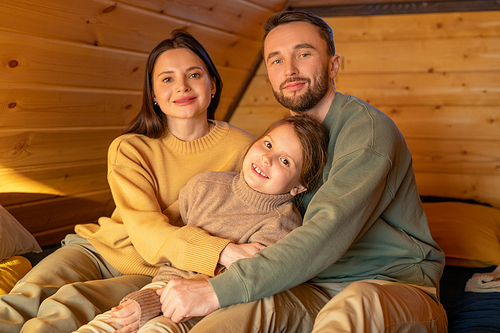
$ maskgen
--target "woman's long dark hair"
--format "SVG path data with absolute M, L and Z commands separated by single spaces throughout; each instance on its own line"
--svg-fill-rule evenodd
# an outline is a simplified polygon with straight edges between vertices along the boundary
M 160 138 L 166 131 L 167 127 L 166 116 L 158 105 L 154 105 L 153 96 L 152 74 L 157 58 L 167 50 L 184 48 L 188 49 L 195 53 L 204 63 L 212 79 L 215 81 L 216 91 L 207 110 L 207 119 L 213 119 L 220 100 L 222 89 L 222 81 L 216 67 L 204 47 L 191 35 L 185 31 L 178 29 L 172 32 L 170 38 L 161 42 L 151 51 L 146 64 L 143 92 L 143 100 L 141 109 L 139 113 L 131 122 L 126 129 L 124 133 L 133 133 L 142 134 L 152 138 Z

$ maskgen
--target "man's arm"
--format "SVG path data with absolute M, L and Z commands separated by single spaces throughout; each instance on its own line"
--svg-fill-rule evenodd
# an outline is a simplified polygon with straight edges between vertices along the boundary
M 208 284 L 198 287 L 203 296 L 193 295 L 180 295 L 174 294 L 165 298 L 169 304 L 175 297 L 175 307 L 183 307 L 177 318 L 201 315 L 199 302 L 205 297 L 211 301 L 203 315 L 213 312 L 218 308 L 244 302 L 248 302 L 275 294 L 311 279 L 340 259 L 347 250 L 369 227 L 378 217 L 381 212 L 374 211 L 384 192 L 386 177 L 390 168 L 389 161 L 375 152 L 368 150 L 361 150 L 352 153 L 349 157 L 332 167 L 331 176 L 316 193 L 308 207 L 303 226 L 294 230 L 283 239 L 259 252 L 251 259 L 242 259 L 234 263 L 227 272 L 208 280 Z M 179 294 L 188 289 L 192 281 L 179 281 L 179 288 L 172 286 Z M 168 304 L 169 313 L 174 313 L 173 305 Z M 214 293 L 218 302 L 214 300 Z

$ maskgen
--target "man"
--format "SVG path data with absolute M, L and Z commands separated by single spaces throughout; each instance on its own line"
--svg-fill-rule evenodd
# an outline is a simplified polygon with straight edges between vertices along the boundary
M 444 264 L 444 255 L 431 236 L 417 190 L 410 154 L 403 137 L 391 120 L 379 111 L 357 98 L 336 92 L 333 81 L 340 67 L 340 58 L 335 52 L 332 29 L 319 17 L 305 12 L 283 12 L 272 15 L 267 22 L 264 43 L 264 59 L 275 96 L 279 102 L 294 114 L 307 114 L 322 122 L 330 131 L 329 158 L 320 187 L 303 199 L 304 223 L 279 242 L 262 250 L 249 259 L 242 259 L 232 264 L 227 272 L 206 281 L 174 281 L 167 286 L 168 291 L 162 300 L 164 315 L 175 321 L 182 321 L 194 316 L 208 315 L 191 332 L 245 332 L 249 331 L 330 332 L 447 332 L 446 314 L 438 299 L 438 286 Z

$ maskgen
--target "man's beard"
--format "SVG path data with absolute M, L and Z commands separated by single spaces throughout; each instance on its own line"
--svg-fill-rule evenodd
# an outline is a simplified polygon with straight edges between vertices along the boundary
M 328 92 L 330 80 L 325 69 L 322 73 L 317 83 L 314 87 L 308 87 L 307 91 L 300 96 L 292 97 L 285 97 L 281 89 L 278 91 L 273 90 L 274 95 L 278 102 L 286 108 L 294 112 L 304 112 L 310 110 L 320 102 L 326 94 Z M 309 79 L 290 79 L 281 84 L 283 85 L 290 82 L 297 81 L 305 81 L 310 83 Z

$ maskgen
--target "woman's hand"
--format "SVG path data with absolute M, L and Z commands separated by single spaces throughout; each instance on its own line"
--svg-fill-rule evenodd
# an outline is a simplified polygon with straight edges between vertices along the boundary
M 251 243 L 239 244 L 229 243 L 220 254 L 219 263 L 224 266 L 228 269 L 231 264 L 240 259 L 247 258 L 252 258 L 254 254 L 261 250 L 267 247 L 257 242 L 255 243 Z

